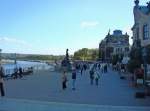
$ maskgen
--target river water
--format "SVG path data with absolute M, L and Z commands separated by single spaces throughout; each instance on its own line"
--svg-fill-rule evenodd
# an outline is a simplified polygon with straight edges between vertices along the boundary
M 54 67 L 51 65 L 45 64 L 47 63 L 37 62 L 23 61 L 17 61 L 16 64 L 11 63 L 9 64 L 3 64 L 2 66 L 4 70 L 5 75 L 9 75 L 14 73 L 14 70 L 17 66 L 17 68 L 21 67 L 22 69 L 26 70 L 31 67 L 33 67 L 34 70 L 48 70 L 49 69 L 54 70 Z

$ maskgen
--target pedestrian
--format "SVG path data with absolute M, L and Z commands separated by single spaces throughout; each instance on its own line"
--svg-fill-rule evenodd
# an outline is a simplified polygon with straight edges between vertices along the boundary
M 3 80 L 4 74 L 3 69 L 4 68 L 0 67 L 0 87 L 1 97 L 4 97 L 5 95 L 4 88 L 4 84 L 3 86 L 4 82 Z
M 93 85 L 94 75 L 94 69 L 92 68 L 89 73 L 90 73 L 90 81 L 91 85 Z
M 23 76 L 23 72 L 21 66 L 19 69 L 19 77 L 22 78 Z
M 14 79 L 17 79 L 18 77 L 18 68 L 16 67 L 15 66 L 14 71 L 13 75 L 12 75 Z
M 83 73 L 83 65 L 81 68 L 81 77 Z
M 73 69 L 72 74 L 72 90 L 73 90 L 77 89 L 75 88 L 76 76 L 76 71 L 77 70 Z
M 99 62 L 98 67 L 100 71 L 101 68 L 101 64 Z
M 86 63 L 85 65 L 84 63 L 83 67 L 86 72 L 87 67 Z
M 104 67 L 104 73 L 107 73 L 107 64 L 105 64 Z
M 68 79 L 67 81 L 66 71 L 64 71 L 62 75 L 62 88 L 64 91 L 67 87 L 66 82 L 67 84 Z
M 95 81 L 95 85 L 98 86 L 98 82 L 100 78 L 100 74 L 99 76 L 98 71 L 95 71 L 94 76 Z
M 101 67 L 101 73 L 104 73 L 104 64 L 102 64 Z

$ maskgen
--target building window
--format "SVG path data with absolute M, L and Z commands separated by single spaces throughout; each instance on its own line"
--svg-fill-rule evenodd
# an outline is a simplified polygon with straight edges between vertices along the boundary
M 143 27 L 143 40 L 145 40 L 149 39 L 149 28 L 147 24 L 146 23 Z

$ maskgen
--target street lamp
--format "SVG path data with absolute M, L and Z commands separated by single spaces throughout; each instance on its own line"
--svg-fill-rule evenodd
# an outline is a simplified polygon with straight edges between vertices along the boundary
M 145 47 L 142 49 L 142 53 L 144 65 L 144 81 L 143 79 L 144 85 L 146 85 L 147 73 L 147 60 L 146 62 L 147 54 L 147 49 Z

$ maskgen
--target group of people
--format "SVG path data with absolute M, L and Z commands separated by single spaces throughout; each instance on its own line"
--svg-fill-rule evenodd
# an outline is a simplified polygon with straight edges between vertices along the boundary
M 95 63 L 91 68 L 89 72 L 90 74 L 91 85 L 93 85 L 95 79 L 95 83 L 97 87 L 99 84 L 99 80 L 102 73 L 107 73 L 107 64 L 101 63 Z
M 75 67 L 78 72 L 80 71 L 82 77 L 83 72 L 87 70 L 88 68 L 89 70 L 89 65 L 86 63 L 78 63 L 74 65 L 76 66 Z
M 95 85 L 98 86 L 99 84 L 99 80 L 101 76 L 102 73 L 107 73 L 107 64 L 95 63 L 90 65 L 89 64 L 85 64 L 81 65 L 82 64 L 76 64 L 72 69 L 72 73 L 71 71 L 72 75 L 72 78 L 71 76 L 72 80 L 72 90 L 75 90 L 76 89 L 75 84 L 76 86 L 76 80 L 77 76 L 79 73 L 79 71 L 82 77 L 83 71 L 85 71 L 86 76 L 88 72 L 89 75 L 90 81 L 90 83 L 92 86 L 94 83 L 95 80 Z M 64 91 L 67 87 L 67 82 L 68 80 L 67 75 L 65 70 L 62 75 L 62 88 Z
M 4 79 L 5 75 L 4 70 L 2 66 L 0 66 L 0 92 L 2 97 L 5 96 L 4 87 Z M 23 69 L 21 67 L 17 68 L 18 67 L 14 68 L 14 73 L 10 76 L 14 79 L 21 78 L 23 77 Z M 33 70 L 32 68 L 31 72 Z
M 33 67 L 29 67 L 27 68 L 29 69 L 25 70 L 21 67 L 17 68 L 16 66 L 14 69 L 14 73 L 12 75 L 11 74 L 12 78 L 17 79 L 18 78 L 22 78 L 23 76 L 23 75 L 31 73 L 33 73 Z
M 113 68 L 112 66 L 113 70 L 124 73 L 125 72 L 127 71 L 126 68 L 125 64 L 118 63 L 114 65 L 113 64 Z
M 12 77 L 15 79 L 24 77 L 23 76 L 23 70 L 20 66 L 18 70 L 17 66 L 15 69 L 14 67 L 14 74 L 13 72 Z

